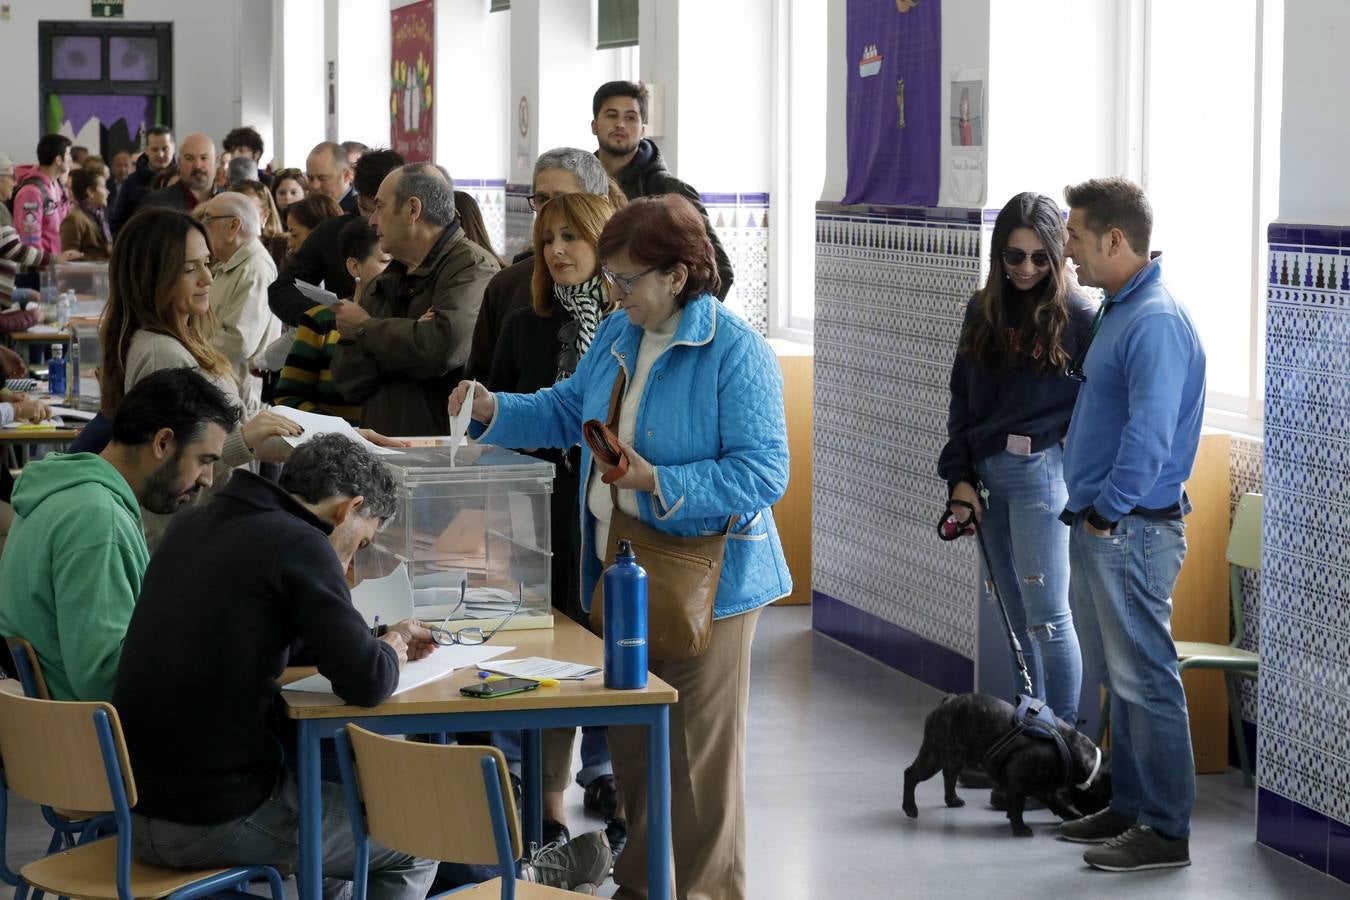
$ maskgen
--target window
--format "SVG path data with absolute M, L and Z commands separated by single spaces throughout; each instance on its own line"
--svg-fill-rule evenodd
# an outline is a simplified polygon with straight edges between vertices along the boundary
M 120 150 L 140 148 L 145 129 L 154 125 L 172 125 L 172 25 L 167 23 L 48 22 L 39 22 L 40 133 L 70 133 L 74 141 L 109 160 Z
M 1163 251 L 1165 276 L 1193 317 L 1207 354 L 1207 422 L 1253 431 L 1262 414 L 1264 308 L 1267 262 L 1266 227 L 1277 216 L 1280 77 L 1282 66 L 1282 0 L 1189 0 L 1185 3 L 1149 2 L 1145 6 L 1140 176 L 1154 210 L 1153 249 Z
M 639 45 L 639 7 L 638 0 L 598 0 L 597 21 L 597 46 L 598 50 Z

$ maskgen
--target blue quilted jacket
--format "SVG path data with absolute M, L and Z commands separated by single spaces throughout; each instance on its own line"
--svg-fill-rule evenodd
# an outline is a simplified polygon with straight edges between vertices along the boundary
M 791 579 L 770 508 L 783 494 L 788 483 L 789 461 L 780 369 L 767 343 L 742 320 L 724 309 L 710 294 L 689 300 L 670 346 L 653 364 L 638 407 L 634 449 L 654 466 L 667 508 L 653 492 L 637 491 L 640 520 L 655 528 L 679 536 L 720 533 L 733 513 L 737 516 L 726 549 L 714 612 L 717 619 L 745 612 L 791 593 Z M 602 568 L 592 548 L 596 522 L 586 503 L 588 480 L 593 473 L 590 450 L 583 439 L 582 423 L 590 419 L 607 420 L 611 393 L 620 365 L 630 380 L 644 331 L 619 310 L 603 321 L 573 377 L 534 394 L 497 394 L 497 415 L 489 428 L 474 427 L 484 441 L 508 447 L 566 447 L 580 442 L 582 451 L 579 502 L 581 512 L 582 602 L 588 607 Z

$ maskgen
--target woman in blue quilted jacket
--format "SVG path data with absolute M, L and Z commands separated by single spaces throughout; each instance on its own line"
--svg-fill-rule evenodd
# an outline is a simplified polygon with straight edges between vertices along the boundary
M 574 377 L 530 395 L 474 391 L 472 413 L 484 441 L 507 446 L 560 447 L 581 443 L 582 599 L 589 604 L 601 572 L 613 506 L 610 489 L 599 478 L 611 468 L 594 459 L 581 434 L 583 421 L 608 421 L 611 393 L 620 370 L 626 379 L 615 430 L 629 467 L 617 482 L 619 508 L 653 527 L 678 537 L 720 533 L 734 515 L 714 607 L 714 626 L 708 649 L 692 660 L 650 662 L 652 672 L 678 689 L 681 700 L 670 713 L 672 843 L 677 897 L 715 896 L 735 900 L 746 897 L 744 764 L 750 647 L 761 608 L 791 591 L 791 581 L 770 507 L 782 496 L 788 481 L 788 454 L 780 369 L 765 340 L 714 299 L 719 283 L 713 250 L 700 216 L 688 201 L 674 194 L 638 199 L 607 222 L 598 246 L 604 277 L 620 308 L 601 324 Z M 646 897 L 646 770 L 644 728 L 612 726 L 609 737 L 614 768 L 630 814 L 630 839 L 613 872 L 621 898 Z M 458 413 L 472 385 L 463 381 L 449 399 L 450 414 Z

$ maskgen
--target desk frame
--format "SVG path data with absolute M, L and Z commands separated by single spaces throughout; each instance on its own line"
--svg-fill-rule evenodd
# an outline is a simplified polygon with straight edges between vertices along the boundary
M 614 706 L 568 706 L 566 693 L 558 695 L 559 706 L 549 708 L 443 713 L 412 713 L 393 715 L 352 715 L 344 713 L 327 717 L 294 718 L 297 728 L 300 811 L 298 887 L 301 900 L 320 900 L 322 894 L 321 847 L 321 815 L 320 743 L 349 723 L 386 735 L 507 730 L 523 730 L 523 796 L 527 841 L 541 842 L 542 798 L 540 729 L 597 725 L 647 725 L 648 855 L 648 892 L 650 897 L 671 897 L 671 868 L 669 732 L 668 701 Z

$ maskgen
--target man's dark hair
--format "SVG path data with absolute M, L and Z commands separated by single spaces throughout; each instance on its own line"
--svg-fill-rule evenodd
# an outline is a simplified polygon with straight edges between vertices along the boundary
M 344 260 L 352 258 L 363 261 L 371 256 L 379 247 L 379 235 L 364 217 L 358 217 L 343 226 L 339 233 L 338 244 L 340 258 Z
M 151 441 L 161 428 L 171 429 L 180 447 L 200 438 L 207 424 L 215 423 L 228 433 L 238 425 L 240 411 L 226 394 L 198 372 L 188 368 L 172 368 L 154 372 L 140 381 L 122 398 L 112 419 L 112 441 L 129 446 L 143 445 Z
M 70 173 L 70 192 L 73 200 L 77 203 L 83 203 L 86 193 L 95 187 L 97 179 L 104 177 L 102 173 L 83 168 L 77 168 Z
M 62 135 L 53 133 L 44 135 L 38 142 L 36 150 L 37 161 L 39 166 L 48 166 L 61 159 L 72 145 L 72 140 Z
M 248 125 L 231 130 L 225 137 L 222 143 L 223 149 L 228 152 L 232 152 L 238 149 L 244 149 L 257 154 L 261 157 L 264 151 L 264 143 L 259 133 L 253 128 Z
M 360 512 L 368 518 L 386 519 L 394 513 L 396 485 L 391 470 L 367 450 L 344 435 L 332 433 L 313 437 L 296 448 L 287 461 L 277 483 L 285 491 L 314 505 L 335 497 L 350 498 L 360 496 L 365 498 Z
M 1121 229 L 1135 255 L 1146 257 L 1149 252 L 1152 226 L 1152 213 L 1151 206 L 1142 188 L 1123 176 L 1087 180 L 1079 184 L 1066 186 L 1063 194 L 1070 209 L 1081 209 L 1088 228 L 1096 235 L 1105 235 L 1112 227 Z
M 645 125 L 648 121 L 648 90 L 642 82 L 634 82 L 623 80 L 618 80 L 605 83 L 595 92 L 593 99 L 593 118 L 597 118 L 605 100 L 612 97 L 630 97 L 638 101 L 641 120 Z
M 366 151 L 353 166 L 353 185 L 358 196 L 373 201 L 383 180 L 391 172 L 405 164 L 405 158 L 395 150 L 385 148 Z
M 144 134 L 147 141 L 150 137 L 157 136 L 168 136 L 170 141 L 174 141 L 172 129 L 164 125 L 156 125 L 147 129 Z

